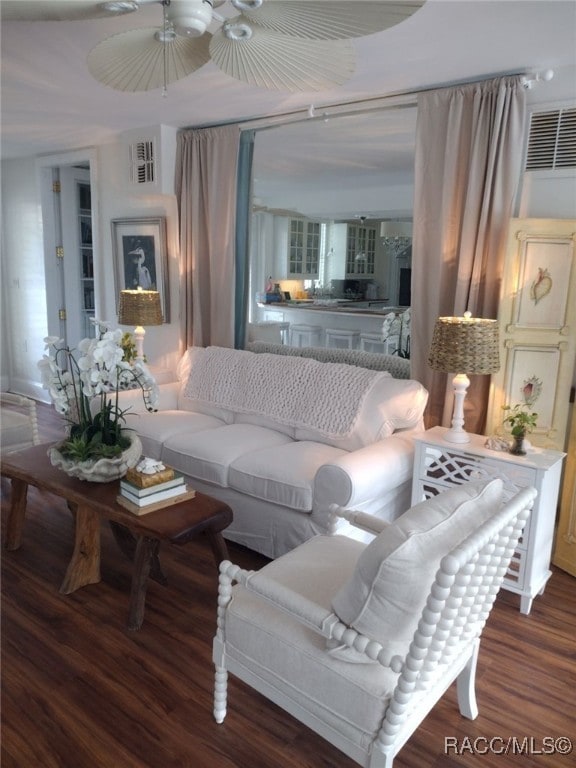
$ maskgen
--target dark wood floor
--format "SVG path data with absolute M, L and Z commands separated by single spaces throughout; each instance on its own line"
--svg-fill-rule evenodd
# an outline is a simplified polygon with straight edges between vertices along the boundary
M 354 763 L 296 721 L 236 680 L 230 682 L 228 715 L 223 725 L 216 725 L 212 717 L 212 684 L 211 641 L 215 629 L 216 571 L 209 548 L 199 541 L 182 548 L 167 547 L 161 554 L 169 585 L 149 584 L 144 625 L 137 633 L 125 629 L 131 571 L 106 526 L 102 530 L 102 581 L 65 597 L 57 592 L 72 548 L 73 520 L 63 502 L 48 494 L 31 490 L 22 548 L 2 555 L 2 768 L 353 768 Z M 395 768 L 506 768 L 562 768 L 576 765 L 576 751 L 568 755 L 544 754 L 542 738 L 567 736 L 576 744 L 576 596 L 574 579 L 556 569 L 543 596 L 536 599 L 530 617 L 519 614 L 517 596 L 501 591 L 482 640 L 477 683 L 480 716 L 473 722 L 460 718 L 451 689 L 396 758 Z M 265 559 L 244 549 L 230 545 L 231 558 L 244 567 L 258 568 Z M 39 407 L 42 436 L 50 441 L 59 435 L 47 408 Z M 476 744 L 478 750 L 459 755 L 445 753 L 445 738 L 458 738 L 463 746 Z M 502 755 L 502 741 L 513 737 L 534 754 Z M 2 480 L 2 521 L 6 516 L 10 494 L 9 482 Z

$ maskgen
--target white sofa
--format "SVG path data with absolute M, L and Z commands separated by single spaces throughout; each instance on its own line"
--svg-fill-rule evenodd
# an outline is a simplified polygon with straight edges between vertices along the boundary
M 188 349 L 178 367 L 176 382 L 160 385 L 159 411 L 147 414 L 136 392 L 122 392 L 122 408 L 130 407 L 126 423 L 140 435 L 145 455 L 156 458 L 186 475 L 195 489 L 227 502 L 234 512 L 234 523 L 224 532 L 225 537 L 275 559 L 316 534 L 331 532 L 330 504 L 352 507 L 392 520 L 409 507 L 413 462 L 412 432 L 420 430 L 428 393 L 417 381 L 394 379 L 389 373 L 338 363 L 325 363 L 312 359 L 213 347 Z M 349 525 L 343 521 L 339 534 Z

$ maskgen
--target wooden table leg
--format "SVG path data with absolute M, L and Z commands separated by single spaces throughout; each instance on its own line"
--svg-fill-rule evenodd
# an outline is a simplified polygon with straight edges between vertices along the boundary
M 153 560 L 157 560 L 160 542 L 158 539 L 150 538 L 138 535 L 136 547 L 130 597 L 128 623 L 128 630 L 139 630 L 143 622 L 147 584 Z
M 21 544 L 21 536 L 24 523 L 26 509 L 28 485 L 25 481 L 14 478 L 11 481 L 11 502 L 10 509 L 7 520 L 7 524 L 5 538 L 5 548 L 8 550 L 15 550 L 19 548 Z
M 69 594 L 79 588 L 91 584 L 97 583 L 101 580 L 100 571 L 100 518 L 98 513 L 85 507 L 79 505 L 76 509 L 74 550 L 63 581 L 59 591 L 64 594 Z
M 114 521 L 108 521 L 116 542 L 119 547 L 125 556 L 132 562 L 134 562 L 137 543 L 135 535 L 125 526 Z M 169 582 L 162 570 L 157 552 L 151 561 L 149 577 L 164 586 Z
M 228 560 L 229 556 L 226 543 L 220 531 L 214 531 L 208 528 L 205 532 L 209 540 L 216 563 L 217 568 L 223 560 Z

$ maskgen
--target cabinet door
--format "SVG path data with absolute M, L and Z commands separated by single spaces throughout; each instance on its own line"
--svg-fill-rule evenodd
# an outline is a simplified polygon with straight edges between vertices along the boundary
M 570 391 L 576 356 L 576 265 L 575 260 L 576 220 L 512 219 L 510 225 L 499 312 L 500 330 L 500 372 L 493 374 L 487 426 L 491 432 L 502 435 L 502 406 L 526 402 L 538 415 L 538 425 L 529 438 L 534 445 L 564 451 L 567 428 Z
M 299 219 L 291 219 L 289 223 L 288 242 L 288 277 L 297 278 L 310 278 L 317 279 L 319 274 L 321 239 L 321 223 L 317 222 Z
M 66 316 L 66 340 L 70 347 L 75 347 L 81 338 L 94 336 L 94 328 L 90 320 L 95 313 L 93 248 L 90 179 L 89 171 L 73 167 L 62 167 L 60 171 L 61 194 L 62 235 L 64 266 L 63 274 Z
M 369 275 L 374 275 L 375 269 L 376 235 L 376 229 L 372 227 L 355 225 L 348 225 L 347 238 L 346 265 L 346 272 L 347 276 Z

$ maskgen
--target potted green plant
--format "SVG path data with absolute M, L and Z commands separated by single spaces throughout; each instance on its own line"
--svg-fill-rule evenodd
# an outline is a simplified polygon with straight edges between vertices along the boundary
M 537 424 L 538 413 L 531 411 L 530 407 L 525 403 L 520 403 L 513 406 L 507 405 L 502 408 L 507 414 L 502 422 L 510 427 L 511 434 L 514 440 L 510 448 L 510 453 L 517 455 L 525 455 L 524 445 L 524 440 L 527 434 L 531 433 Z

